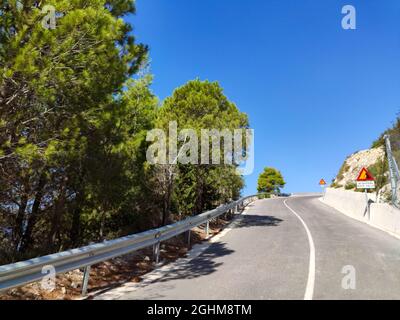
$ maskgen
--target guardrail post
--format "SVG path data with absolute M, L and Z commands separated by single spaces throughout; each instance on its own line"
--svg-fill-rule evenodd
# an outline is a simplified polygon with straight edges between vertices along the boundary
M 209 237 L 209 220 L 207 220 L 206 227 L 205 226 L 206 239 L 210 238 Z
M 153 248 L 153 252 L 155 264 L 159 264 L 160 252 L 160 242 L 159 242 L 155 244 Z
M 396 207 L 398 207 L 397 198 L 397 185 L 399 178 L 397 164 L 394 158 L 393 157 L 391 144 L 390 137 L 389 135 L 385 135 L 386 150 L 389 168 L 389 174 L 391 183 L 392 199 L 392 204 Z
M 368 193 L 367 189 L 365 189 L 366 203 L 367 208 L 368 220 L 370 220 L 370 206 Z
M 88 282 L 89 282 L 91 266 L 86 266 L 84 269 L 84 273 L 82 287 L 82 296 L 86 296 L 87 295 L 88 287 Z
M 189 249 L 190 249 L 191 243 L 191 231 L 190 229 L 187 233 L 187 244 Z

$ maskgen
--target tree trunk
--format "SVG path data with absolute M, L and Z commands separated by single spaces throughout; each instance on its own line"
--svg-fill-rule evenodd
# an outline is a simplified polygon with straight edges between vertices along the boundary
M 21 238 L 23 234 L 23 225 L 25 214 L 26 209 L 28 201 L 28 195 L 26 194 L 22 197 L 18 212 L 16 217 L 15 224 L 13 232 L 13 239 L 14 245 L 17 251 L 21 240 Z
M 39 183 L 38 184 L 35 198 L 30 215 L 29 214 L 28 223 L 26 229 L 21 240 L 20 251 L 22 253 L 26 253 L 28 249 L 30 249 L 33 243 L 32 234 L 35 225 L 40 211 L 40 206 L 42 199 L 43 195 L 43 191 L 46 181 L 44 171 L 43 171 L 39 179 Z
M 170 210 L 171 194 L 171 184 L 169 184 L 166 195 L 165 194 L 164 201 L 162 217 L 162 226 L 165 226 L 167 223 L 168 218 Z
M 194 208 L 195 212 L 193 214 L 197 215 L 202 213 L 204 206 L 204 184 L 203 177 L 204 171 L 203 173 L 201 169 L 197 169 L 197 180 L 196 185 L 197 183 L 196 190 L 196 203 Z
M 84 184 L 84 175 L 82 171 L 79 176 L 78 183 L 75 187 L 76 197 L 75 206 L 73 207 L 72 218 L 72 223 L 70 233 L 70 244 L 72 247 L 76 247 L 80 245 L 81 241 L 81 216 L 82 208 L 84 204 L 85 194 L 83 186 Z
M 162 217 L 162 226 L 166 226 L 167 222 L 169 216 L 170 210 L 171 199 L 173 187 L 173 182 L 174 176 L 172 170 L 174 169 L 170 166 L 167 170 L 166 174 L 167 178 L 167 188 L 166 193 L 164 197 L 164 201 Z
M 48 235 L 48 251 L 51 253 L 55 250 L 56 246 L 57 235 L 59 234 L 60 228 L 61 218 L 63 214 L 65 211 L 65 184 L 64 182 L 61 188 L 60 194 L 54 205 L 53 218 L 52 216 L 51 223 L 51 227 L 50 231 Z
M 72 222 L 70 233 L 70 242 L 72 247 L 75 247 L 79 245 L 81 241 L 80 237 L 81 235 L 81 207 L 83 204 L 83 192 L 80 192 L 77 197 L 76 206 L 73 211 Z

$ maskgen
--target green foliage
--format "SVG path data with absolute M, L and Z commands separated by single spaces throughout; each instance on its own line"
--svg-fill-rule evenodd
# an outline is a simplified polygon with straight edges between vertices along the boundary
M 275 193 L 279 194 L 281 189 L 285 186 L 286 182 L 285 182 L 281 173 L 281 172 L 274 168 L 268 167 L 266 167 L 262 173 L 260 175 L 258 179 L 258 187 L 257 189 L 259 193 L 266 193 L 268 194 Z
M 351 182 L 350 182 L 346 184 L 345 187 L 346 190 L 355 190 L 356 188 L 356 184 Z
M 236 166 L 224 164 L 219 165 L 185 165 L 171 166 L 152 166 L 152 189 L 155 193 L 155 198 L 162 203 L 164 209 L 162 222 L 165 223 L 171 214 L 180 217 L 196 214 L 236 198 L 240 197 L 240 191 L 244 185 L 243 179 L 236 172 Z M 194 80 L 187 83 L 173 92 L 172 96 L 165 99 L 160 109 L 156 123 L 156 127 L 168 132 L 170 122 L 176 121 L 178 125 L 178 132 L 183 129 L 193 129 L 200 138 L 202 129 L 225 129 L 232 130 L 248 127 L 248 119 L 246 114 L 240 112 L 236 106 L 228 100 L 219 84 L 215 82 Z M 225 143 L 230 143 L 225 140 L 221 145 L 221 152 Z M 183 141 L 178 144 L 178 150 L 182 147 Z M 201 155 L 199 142 L 198 154 Z
M 178 129 L 186 128 L 199 129 L 235 129 L 248 127 L 248 119 L 246 114 L 240 112 L 234 103 L 231 102 L 224 96 L 222 87 L 216 82 L 212 83 L 208 81 L 193 80 L 174 91 L 173 95 L 165 100 L 160 111 L 159 125 L 165 129 L 170 121 L 178 121 Z
M 152 77 L 146 73 L 147 46 L 136 43 L 131 27 L 122 17 L 135 12 L 134 2 L 130 0 L 82 0 L 22 1 L 23 7 L 18 7 L 15 1 L 0 0 L 0 170 L 0 264 L 66 249 L 147 229 L 187 215 L 196 214 L 238 197 L 244 184 L 242 177 L 237 175 L 235 165 L 207 166 L 180 165 L 152 166 L 146 162 L 146 132 L 153 128 L 167 129 L 168 121 L 177 120 L 179 128 L 207 129 L 229 129 L 246 128 L 248 124 L 247 116 L 225 97 L 218 83 L 194 80 L 179 88 L 159 106 L 159 102 L 150 89 Z M 52 4 L 58 12 L 57 28 L 49 31 L 41 26 L 42 6 Z
M 347 163 L 347 158 L 344 163 L 342 165 L 337 176 L 337 181 L 341 181 L 344 177 L 344 173 L 348 171 L 350 168 L 350 167 Z
M 378 192 L 389 182 L 388 177 L 388 170 L 389 172 L 388 161 L 386 157 L 383 159 L 379 160 L 373 165 L 369 167 L 368 168 L 368 169 L 375 179 L 376 188 L 376 192 Z
M 130 26 L 120 18 L 135 11 L 134 2 L 127 0 L 22 1 L 23 7 L 18 9 L 15 1 L 2 0 L 0 5 L 0 167 L 3 173 L 0 177 L 0 219 L 2 223 L 0 230 L 0 260 L 11 261 L 103 239 L 119 233 L 128 220 L 133 225 L 131 217 L 142 208 L 136 207 L 145 191 L 140 179 L 144 161 L 141 157 L 145 136 L 144 132 L 153 126 L 158 102 L 149 89 L 151 79 L 147 76 L 135 81 L 129 80 L 146 62 L 147 46 L 135 43 Z M 40 11 L 45 4 L 52 4 L 59 14 L 56 30 L 45 30 L 40 23 L 44 15 Z
M 385 141 L 382 135 L 380 138 L 379 138 L 373 142 L 371 147 L 373 148 L 377 148 L 381 147 L 385 145 Z
M 372 147 L 372 148 L 376 148 L 381 147 L 385 145 L 385 141 L 384 136 L 387 135 L 394 136 L 398 136 L 400 133 L 400 118 L 398 115 L 396 119 L 396 120 L 392 127 L 386 130 L 382 133 L 378 139 L 373 142 Z

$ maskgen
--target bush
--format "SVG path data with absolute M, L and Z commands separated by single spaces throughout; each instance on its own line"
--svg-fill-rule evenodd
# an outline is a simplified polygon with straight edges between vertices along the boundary
M 356 184 L 351 182 L 349 183 L 347 183 L 345 187 L 346 190 L 352 190 L 356 189 Z
M 339 171 L 338 175 L 337 176 L 337 181 L 339 181 L 343 179 L 344 177 L 344 173 L 348 171 L 350 168 L 350 167 L 347 163 L 347 159 L 346 159 Z
M 331 188 L 335 188 L 336 189 L 344 187 L 342 185 L 335 182 L 334 181 L 331 185 Z
M 389 182 L 387 174 L 389 170 L 387 158 L 386 157 L 383 159 L 379 160 L 373 165 L 368 168 L 368 169 L 375 178 L 376 188 L 377 193 L 380 190 Z

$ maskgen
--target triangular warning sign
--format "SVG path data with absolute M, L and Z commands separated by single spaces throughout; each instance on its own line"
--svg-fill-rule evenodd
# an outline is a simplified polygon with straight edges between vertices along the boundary
M 362 169 L 358 176 L 357 181 L 374 181 L 375 179 L 371 173 L 365 168 L 362 168 Z
M 319 183 L 321 186 L 322 186 L 327 184 L 324 179 L 321 179 Z

